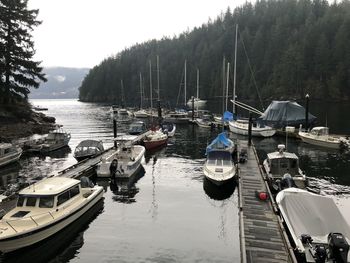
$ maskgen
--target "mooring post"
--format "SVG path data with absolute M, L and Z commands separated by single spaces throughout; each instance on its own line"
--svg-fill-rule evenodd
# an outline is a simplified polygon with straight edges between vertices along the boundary
M 305 129 L 308 130 L 308 126 L 309 126 L 308 122 L 308 118 L 309 112 L 308 114 L 309 110 L 309 94 L 306 94 L 305 98 L 306 98 L 305 114 Z
M 249 118 L 248 133 L 248 145 L 251 146 L 252 134 L 252 115 L 250 111 L 249 113 Z
M 191 97 L 192 103 L 192 121 L 194 121 L 194 97 L 193 96 Z
M 113 113 L 113 124 L 114 140 L 114 147 L 117 147 L 117 140 L 116 142 L 117 134 L 117 122 L 115 117 Z

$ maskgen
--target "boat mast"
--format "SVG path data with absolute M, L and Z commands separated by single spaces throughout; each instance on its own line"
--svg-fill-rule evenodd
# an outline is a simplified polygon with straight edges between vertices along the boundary
M 227 112 L 228 95 L 229 79 L 229 73 L 230 67 L 230 63 L 227 63 L 227 67 L 226 82 L 226 96 L 225 100 L 226 104 L 225 102 L 225 108 Z
M 157 83 L 158 97 L 158 103 L 160 100 L 160 94 L 159 79 L 159 57 L 157 54 Z
M 222 97 L 223 95 L 222 102 L 222 113 L 224 113 L 225 109 L 225 55 L 223 58 L 222 73 L 222 82 L 223 92 Z M 226 111 L 227 109 L 227 104 L 226 106 Z
M 121 97 L 122 103 L 121 108 L 124 108 L 125 106 L 124 90 L 123 85 L 123 79 L 121 79 Z
M 236 24 L 236 28 L 235 41 L 235 48 L 234 65 L 234 71 L 233 88 L 233 110 L 232 112 L 236 114 L 235 110 L 236 94 L 236 74 L 237 62 L 236 64 L 237 58 L 237 40 L 238 28 L 238 24 Z
M 152 94 L 152 69 L 151 60 L 149 60 L 150 77 L 150 103 L 151 111 L 151 115 L 152 117 L 153 108 L 153 104 L 152 99 L 153 101 Z
M 140 71 L 139 75 L 140 83 L 140 109 L 144 108 L 143 107 L 142 102 L 143 104 L 142 98 L 143 100 L 142 96 L 143 98 L 142 89 L 142 75 Z
M 197 107 L 197 113 L 198 111 L 198 106 L 199 102 L 198 104 L 199 98 L 199 70 L 197 67 L 197 105 L 196 109 Z
M 186 74 L 187 70 L 187 60 L 185 60 L 184 73 L 184 104 L 186 107 L 187 101 L 187 97 L 186 99 L 187 95 L 186 93 L 187 91 L 187 74 L 186 76 L 187 72 Z

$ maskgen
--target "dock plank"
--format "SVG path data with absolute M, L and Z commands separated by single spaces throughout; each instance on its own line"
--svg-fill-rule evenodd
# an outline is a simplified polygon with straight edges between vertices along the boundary
M 248 146 L 246 141 L 239 141 L 239 149 L 243 148 L 247 149 L 248 159 L 245 163 L 239 165 L 238 179 L 239 181 L 239 192 L 240 222 L 240 230 L 242 262 L 293 262 L 293 261 L 285 244 L 282 232 L 279 225 L 277 216 L 274 212 L 270 201 L 261 201 L 256 196 L 256 191 L 266 191 L 266 186 L 259 167 L 259 162 L 254 150 L 254 146 Z

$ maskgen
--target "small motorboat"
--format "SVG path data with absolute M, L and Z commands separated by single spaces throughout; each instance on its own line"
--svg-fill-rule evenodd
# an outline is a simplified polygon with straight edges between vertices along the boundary
M 163 122 L 162 124 L 162 128 L 163 132 L 167 134 L 169 138 L 174 136 L 175 134 L 176 129 L 176 125 L 172 123 L 168 122 Z
M 153 149 L 167 144 L 168 136 L 168 135 L 164 133 L 160 130 L 159 129 L 155 130 L 152 130 L 150 134 L 147 135 L 143 141 L 144 145 L 147 151 L 148 150 Z
M 10 143 L 0 143 L 0 167 L 16 161 L 19 160 L 20 157 L 23 151 L 22 150 L 20 147 L 13 145 Z
M 149 115 L 145 110 L 141 109 L 137 111 L 136 111 L 133 113 L 136 118 L 148 118 L 149 116 Z
M 195 123 L 200 127 L 205 128 L 211 128 L 215 127 L 215 125 L 214 120 L 212 115 L 208 114 L 205 114 L 200 117 L 195 119 Z
M 137 173 L 141 166 L 142 157 L 144 156 L 145 152 L 145 147 L 138 145 L 129 145 L 123 144 L 118 146 L 118 150 L 114 153 L 108 157 L 102 158 L 101 162 L 98 164 L 96 169 L 97 177 L 112 177 L 114 176 L 120 178 L 128 178 Z M 114 172 L 111 166 L 111 165 L 114 166 Z
M 139 135 L 146 132 L 147 130 L 146 124 L 142 121 L 134 121 L 134 122 L 130 124 L 128 132 L 131 135 Z
M 183 124 L 188 123 L 190 119 L 188 116 L 188 112 L 184 110 L 177 110 L 170 112 L 164 116 L 164 121 L 167 122 L 178 124 Z
M 84 140 L 80 142 L 76 148 L 74 154 L 74 158 L 78 161 L 80 161 L 97 155 L 102 153 L 105 150 L 101 141 L 91 140 Z
M 320 127 L 316 127 L 312 128 L 310 132 L 299 130 L 299 135 L 303 142 L 318 146 L 330 148 L 334 149 L 349 148 L 350 146 L 350 140 L 344 137 L 337 137 L 329 135 L 329 131 L 328 127 L 318 126 Z
M 343 262 L 350 262 L 350 258 L 348 252 L 349 248 L 350 228 L 347 221 L 339 210 L 333 199 L 333 198 L 312 193 L 302 189 L 294 188 L 288 188 L 279 192 L 276 197 L 276 202 L 282 216 L 290 234 L 298 262 L 320 262 L 324 263 Z
M 6 213 L 0 221 L 0 251 L 4 253 L 8 252 L 32 245 L 53 235 L 61 230 L 82 216 L 102 198 L 103 194 L 103 187 L 99 186 L 93 186 L 86 176 L 79 180 L 63 177 L 51 177 L 29 186 L 20 191 L 16 207 Z
M 26 151 L 31 152 L 35 152 L 46 153 L 60 149 L 67 146 L 69 142 L 71 137 L 70 133 L 65 132 L 63 129 L 57 129 L 55 130 L 50 132 L 44 139 L 36 140 L 30 142 L 25 145 L 26 147 Z
M 46 111 L 49 109 L 47 107 L 35 106 L 34 105 L 33 110 L 38 111 Z
M 207 158 L 204 164 L 203 169 L 205 177 L 217 185 L 221 185 L 233 178 L 236 174 L 236 166 L 233 161 L 231 153 L 226 150 L 222 150 L 214 149 L 207 153 Z
M 267 154 L 267 158 L 263 161 L 263 166 L 266 172 L 266 176 L 270 187 L 273 192 L 277 192 L 286 188 L 292 187 L 292 186 L 303 189 L 307 187 L 307 180 L 306 176 L 303 172 L 299 167 L 299 159 L 297 155 L 293 153 L 285 151 L 285 145 L 280 144 L 277 151 Z
M 187 102 L 187 106 L 190 108 L 192 108 L 192 106 L 197 109 L 197 108 L 200 109 L 204 108 L 206 105 L 207 101 L 205 100 L 199 99 L 201 98 L 196 97 L 196 99 L 195 97 L 192 103 L 192 99 L 189 99 Z
M 229 128 L 231 132 L 237 134 L 241 135 L 245 135 L 247 136 L 249 132 L 249 120 L 245 119 L 237 119 L 239 120 L 235 120 L 229 121 Z M 273 128 L 269 126 L 263 125 L 262 125 L 258 123 L 252 125 L 252 129 L 251 132 L 252 136 L 257 137 L 269 137 L 273 136 L 276 132 L 276 129 Z

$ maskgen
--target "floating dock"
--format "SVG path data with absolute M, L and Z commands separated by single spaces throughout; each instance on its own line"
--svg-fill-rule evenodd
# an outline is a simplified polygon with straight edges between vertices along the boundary
M 240 231 L 241 263 L 249 263 L 254 262 L 265 263 L 297 262 L 291 247 L 284 228 L 280 219 L 275 212 L 274 204 L 271 200 L 263 201 L 257 198 L 256 191 L 260 191 L 269 192 L 267 185 L 264 180 L 262 171 L 259 165 L 259 161 L 254 146 L 248 146 L 247 141 L 238 141 L 239 151 L 246 148 L 248 157 L 247 162 L 239 164 L 238 174 L 239 194 L 239 213 Z

